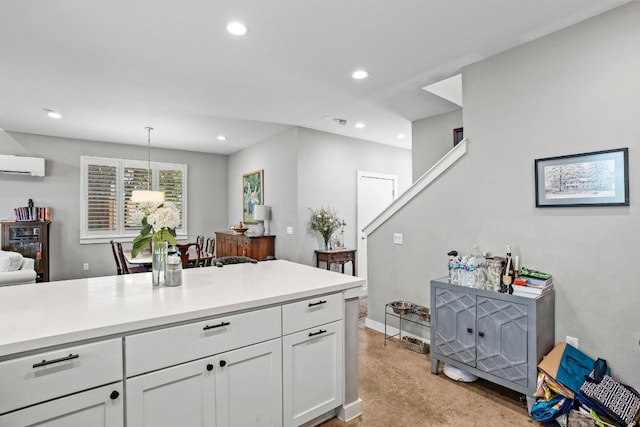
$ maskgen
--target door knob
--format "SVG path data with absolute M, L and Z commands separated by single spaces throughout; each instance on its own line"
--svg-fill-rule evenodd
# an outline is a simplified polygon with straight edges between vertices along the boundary
M 212 364 L 207 364 L 206 367 L 207 371 L 212 371 L 214 369 L 214 365 Z
M 115 390 L 113 391 L 112 391 L 110 395 L 110 399 L 114 400 L 118 398 L 120 394 L 119 393 L 119 392 Z
M 222 367 L 226 366 L 226 362 L 225 360 L 221 360 L 219 363 L 220 367 Z

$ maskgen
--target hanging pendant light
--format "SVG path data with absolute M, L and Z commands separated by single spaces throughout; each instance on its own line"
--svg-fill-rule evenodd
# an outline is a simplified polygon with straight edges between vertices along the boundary
M 150 191 L 151 171 L 151 161 L 150 134 L 153 129 L 152 127 L 144 127 L 147 131 L 148 135 L 148 160 L 147 183 L 147 190 L 133 190 L 130 201 L 137 203 L 146 202 L 164 202 L 164 192 L 160 191 Z

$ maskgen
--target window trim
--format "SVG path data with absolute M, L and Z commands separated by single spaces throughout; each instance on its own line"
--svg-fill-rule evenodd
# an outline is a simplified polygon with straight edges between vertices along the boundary
M 81 172 L 80 177 L 80 244 L 105 243 L 111 240 L 124 242 L 132 240 L 140 232 L 137 230 L 125 230 L 124 225 L 124 173 L 125 167 L 143 168 L 147 169 L 149 165 L 148 161 L 101 157 L 97 156 L 81 156 L 80 163 Z M 88 165 L 116 166 L 116 197 L 117 227 L 116 231 L 94 232 L 88 230 Z M 188 237 L 187 186 L 187 164 L 158 162 L 151 162 L 152 178 L 152 189 L 157 191 L 159 184 L 159 170 L 180 170 L 182 174 L 182 227 L 176 230 L 177 238 L 184 238 Z

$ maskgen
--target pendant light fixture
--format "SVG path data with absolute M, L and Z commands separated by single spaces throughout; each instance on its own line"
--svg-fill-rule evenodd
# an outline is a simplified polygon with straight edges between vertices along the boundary
M 153 129 L 152 127 L 144 127 L 147 131 L 148 135 L 148 159 L 147 182 L 147 190 L 133 190 L 130 201 L 137 203 L 148 202 L 164 202 L 164 192 L 160 191 L 150 191 L 151 171 L 151 157 L 150 138 L 150 134 Z

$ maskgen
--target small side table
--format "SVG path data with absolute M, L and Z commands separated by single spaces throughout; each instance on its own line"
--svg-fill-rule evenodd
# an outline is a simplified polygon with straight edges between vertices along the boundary
M 316 260 L 316 267 L 319 267 L 319 263 L 322 261 L 326 263 L 326 269 L 330 270 L 330 264 L 341 264 L 341 270 L 344 275 L 344 265 L 347 261 L 352 263 L 352 275 L 356 277 L 356 249 L 337 249 L 333 250 L 315 250 Z

